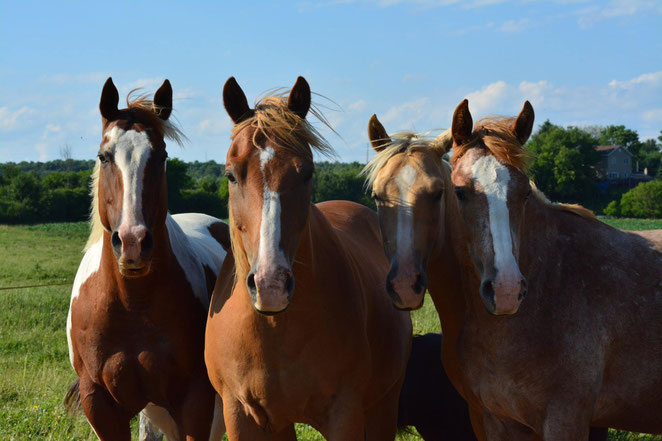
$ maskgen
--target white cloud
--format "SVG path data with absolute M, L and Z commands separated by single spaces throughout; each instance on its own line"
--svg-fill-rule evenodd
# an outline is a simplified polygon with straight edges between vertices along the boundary
M 348 106 L 348 110 L 351 111 L 360 111 L 364 110 L 367 104 L 366 100 L 361 99 L 357 101 L 349 104 Z
M 490 84 L 477 91 L 467 94 L 466 97 L 469 101 L 470 106 L 472 113 L 483 114 L 488 113 L 491 109 L 498 108 L 504 101 L 507 98 L 513 94 L 514 88 L 502 80 Z
M 10 131 L 29 126 L 31 122 L 31 116 L 35 114 L 34 109 L 24 106 L 17 110 L 13 110 L 8 107 L 4 106 L 0 108 L 0 131 Z
M 642 116 L 645 121 L 658 124 L 662 124 L 662 108 L 655 108 L 657 109 L 652 109 L 644 112 Z
M 96 72 L 97 73 L 92 73 L 70 74 L 64 73 L 42 76 L 40 79 L 41 82 L 61 85 L 68 84 L 93 83 L 103 83 L 108 78 L 109 74 Z
M 662 71 L 656 72 L 643 74 L 639 76 L 629 80 L 623 81 L 612 80 L 609 84 L 610 87 L 618 89 L 632 89 L 639 85 L 646 85 L 657 86 L 662 85 Z
M 412 127 L 423 119 L 427 113 L 427 106 L 429 102 L 428 98 L 425 97 L 406 102 L 399 105 L 391 107 L 380 119 L 383 123 L 387 124 L 392 122 L 399 121 L 402 127 Z
M 529 27 L 530 23 L 529 19 L 523 18 L 519 20 L 509 20 L 503 23 L 498 29 L 500 32 L 509 33 L 516 33 L 521 31 Z
M 590 6 L 577 11 L 576 14 L 580 16 L 578 22 L 582 27 L 587 28 L 592 26 L 600 21 L 635 15 L 643 13 L 662 14 L 662 6 L 659 1 L 649 0 L 612 0 L 603 6 Z

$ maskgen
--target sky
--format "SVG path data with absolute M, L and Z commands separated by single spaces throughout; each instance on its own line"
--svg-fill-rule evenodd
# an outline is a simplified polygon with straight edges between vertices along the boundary
M 60 160 L 68 149 L 74 159 L 94 159 L 101 140 L 101 120 L 97 106 L 104 81 L 111 75 L 120 92 L 121 102 L 130 90 L 139 87 L 151 95 L 167 77 L 174 88 L 174 115 L 188 139 L 184 146 L 168 145 L 169 156 L 189 160 L 225 162 L 232 123 L 222 107 L 222 86 L 229 76 L 235 77 L 251 102 L 276 87 L 291 88 L 299 74 L 308 79 L 316 101 L 338 134 L 325 130 L 317 120 L 312 120 L 336 149 L 338 160 L 364 162 L 370 153 L 366 123 L 375 112 L 389 132 L 412 130 L 423 132 L 450 127 L 453 110 L 466 97 L 475 120 L 488 115 L 516 115 L 527 98 L 536 110 L 536 126 L 549 119 L 553 124 L 579 126 L 621 124 L 638 132 L 641 139 L 657 137 L 662 129 L 662 0 L 551 0 L 413 0 L 239 1 L 189 1 L 38 2 L 0 0 L 0 162 Z

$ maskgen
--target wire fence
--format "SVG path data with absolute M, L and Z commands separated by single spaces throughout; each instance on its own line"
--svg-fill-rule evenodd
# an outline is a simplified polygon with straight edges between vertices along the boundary
M 68 281 L 64 282 L 52 283 L 44 284 L 24 285 L 18 286 L 0 287 L 0 291 L 11 290 L 23 289 L 34 288 L 46 287 L 57 286 L 73 285 L 73 281 Z

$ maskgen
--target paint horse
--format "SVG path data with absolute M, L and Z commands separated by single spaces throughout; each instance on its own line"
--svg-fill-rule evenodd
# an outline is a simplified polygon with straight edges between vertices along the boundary
M 155 94 L 153 102 L 143 99 L 131 101 L 126 109 L 118 109 L 118 91 L 109 77 L 103 88 L 100 103 L 103 127 L 103 136 L 93 176 L 92 231 L 85 249 L 85 253 L 75 278 L 67 324 L 67 333 L 71 362 L 79 378 L 80 400 L 85 414 L 100 440 L 131 440 L 129 421 L 141 410 L 164 433 L 169 441 L 221 439 L 224 429 L 221 413 L 221 404 L 208 379 L 203 357 L 204 333 L 209 296 L 229 243 L 229 232 L 226 224 L 210 216 L 192 213 L 170 216 L 167 211 L 166 158 L 165 138 L 180 140 L 180 131 L 168 121 L 172 109 L 172 89 L 167 79 Z
M 422 306 L 425 292 L 427 287 L 439 314 L 444 333 L 441 358 L 448 376 L 454 386 L 469 402 L 474 429 L 479 439 L 487 439 L 482 425 L 482 405 L 473 390 L 474 385 L 484 385 L 488 378 L 468 378 L 464 373 L 467 368 L 460 356 L 464 353 L 463 338 L 475 315 L 485 315 L 482 310 L 477 312 L 467 307 L 475 296 L 480 287 L 480 278 L 470 257 L 457 198 L 452 184 L 450 165 L 442 159 L 452 146 L 452 137 L 450 129 L 434 139 L 408 132 L 397 133 L 389 136 L 374 114 L 369 123 L 370 140 L 377 154 L 364 171 L 377 204 L 385 251 L 392 265 L 385 283 L 395 306 L 402 309 L 416 309 Z M 591 428 L 590 441 L 606 440 L 607 429 Z
M 224 106 L 235 124 L 226 162 L 226 174 L 229 180 L 230 227 L 236 274 L 235 284 L 223 283 L 214 291 L 206 335 L 205 358 L 212 383 L 222 397 L 229 440 L 295 440 L 294 421 L 310 424 L 329 440 L 393 440 L 396 434 L 398 401 L 411 344 L 411 322 L 408 315 L 393 308 L 384 291 L 382 281 L 389 266 L 382 254 L 379 228 L 375 212 L 349 201 L 333 201 L 312 205 L 313 150 L 329 154 L 332 150 L 306 118 L 311 106 L 311 93 L 307 82 L 300 76 L 288 96 L 265 97 L 253 110 L 233 77 L 223 87 Z M 232 273 L 230 265 L 220 272 L 219 281 Z
M 526 175 L 527 152 L 523 147 L 533 128 L 534 110 L 527 100 L 517 118 L 480 120 L 474 128 L 466 99 L 455 110 L 452 127 L 454 146 L 452 178 L 468 240 L 471 259 L 480 276 L 480 288 L 466 297 L 468 322 L 460 344 L 460 358 L 473 393 L 483 406 L 483 423 L 489 440 L 542 438 L 546 441 L 586 439 L 589 424 L 637 432 L 662 433 L 662 266 L 662 243 L 650 240 L 654 233 L 637 234 L 616 229 L 601 222 L 583 207 L 550 203 L 530 182 Z

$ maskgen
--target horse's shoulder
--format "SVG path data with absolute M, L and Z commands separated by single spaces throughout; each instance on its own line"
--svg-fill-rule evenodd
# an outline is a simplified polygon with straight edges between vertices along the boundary
M 88 248 L 83 257 L 76 273 L 71 294 L 72 300 L 78 296 L 86 283 L 99 269 L 101 265 L 103 242 L 102 238 Z

